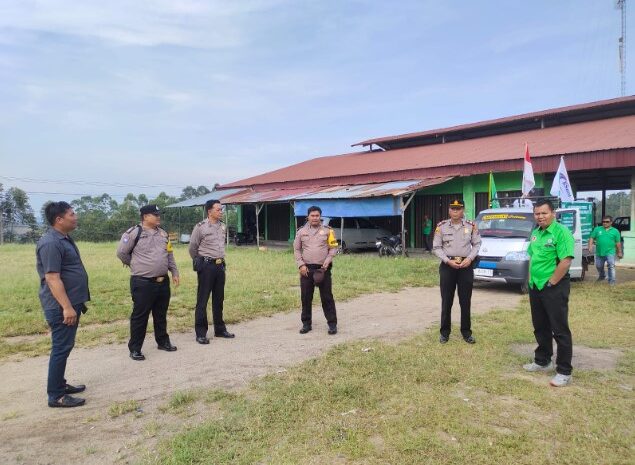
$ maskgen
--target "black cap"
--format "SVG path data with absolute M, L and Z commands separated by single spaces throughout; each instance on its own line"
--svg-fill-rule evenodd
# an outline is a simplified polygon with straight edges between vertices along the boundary
M 464 204 L 462 200 L 455 199 L 449 206 L 451 208 L 464 208 Z
M 158 206 L 153 204 L 149 204 L 151 205 L 146 205 L 140 208 L 140 214 L 142 215 L 149 214 L 160 215 L 160 210 Z

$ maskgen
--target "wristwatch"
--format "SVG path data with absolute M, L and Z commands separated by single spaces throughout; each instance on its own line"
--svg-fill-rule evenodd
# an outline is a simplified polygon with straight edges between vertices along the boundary
M 553 287 L 553 283 L 552 285 L 551 281 L 548 280 L 546 286 L 547 287 Z

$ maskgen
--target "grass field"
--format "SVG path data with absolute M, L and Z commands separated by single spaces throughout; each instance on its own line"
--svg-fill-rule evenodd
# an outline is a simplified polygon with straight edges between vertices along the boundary
M 575 346 L 619 349 L 622 353 L 615 371 L 574 371 L 574 384 L 557 390 L 548 386 L 549 375 L 524 373 L 520 366 L 529 359 L 515 354 L 509 347 L 517 343 L 533 343 L 527 298 L 516 311 L 501 311 L 473 319 L 479 342 L 472 347 L 455 338 L 440 347 L 436 328 L 396 346 L 366 341 L 338 346 L 323 357 L 309 361 L 285 373 L 273 375 L 252 384 L 246 392 L 198 394 L 198 412 L 213 419 L 164 443 L 160 455 L 147 458 L 148 463 L 169 464 L 494 464 L 635 464 L 634 384 L 635 380 L 635 283 L 620 285 L 612 291 L 606 285 L 574 284 L 571 299 L 571 324 Z
M 227 255 L 228 268 L 225 295 L 225 319 L 228 324 L 256 317 L 299 308 L 299 282 L 297 269 L 291 251 L 258 251 L 253 248 L 229 247 Z M 46 335 L 48 329 L 43 317 L 38 297 L 39 282 L 35 268 L 34 245 L 7 245 L 1 247 L 0 272 L 3 278 L 0 282 L 0 359 L 12 354 L 41 355 L 49 350 L 50 340 Z M 82 317 L 81 328 L 77 337 L 77 346 L 87 346 L 110 342 L 122 342 L 128 338 L 128 320 L 131 309 L 129 289 L 129 269 L 123 267 L 115 255 L 116 243 L 78 243 L 79 249 L 88 272 L 92 299 L 88 313 Z M 430 261 L 393 259 L 379 260 L 374 256 L 353 254 L 337 256 L 333 271 L 335 296 L 340 301 L 369 292 L 382 291 L 395 291 L 407 286 L 433 285 L 437 283 L 436 263 Z M 193 271 L 186 246 L 176 246 L 175 254 L 182 281 L 178 289 L 173 287 L 168 319 L 168 331 L 188 331 L 193 329 L 193 315 L 196 297 L 196 275 Z

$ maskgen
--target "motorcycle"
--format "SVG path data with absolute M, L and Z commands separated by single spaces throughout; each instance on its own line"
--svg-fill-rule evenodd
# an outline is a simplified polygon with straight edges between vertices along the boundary
M 236 246 L 248 244 L 255 244 L 257 243 L 255 230 L 251 228 L 247 228 L 244 232 L 237 232 L 234 237 L 234 242 Z
M 407 252 L 404 253 L 403 245 L 402 244 L 400 235 L 394 235 L 392 236 L 388 236 L 378 237 L 376 242 L 376 246 L 380 257 L 393 256 L 397 256 L 402 255 L 403 252 L 405 256 L 408 256 Z

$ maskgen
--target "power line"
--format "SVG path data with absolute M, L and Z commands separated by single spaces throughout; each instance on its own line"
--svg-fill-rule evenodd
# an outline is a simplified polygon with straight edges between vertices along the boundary
M 86 196 L 95 197 L 100 197 L 104 194 L 84 193 L 73 193 L 55 192 L 33 191 L 24 191 L 25 193 L 30 194 L 55 195 L 74 196 L 78 196 L 82 197 Z M 121 198 L 125 198 L 130 194 L 110 194 L 106 193 L 109 197 L 114 198 L 114 197 Z M 157 198 L 158 194 L 154 195 L 142 194 L 149 198 Z
M 151 185 L 147 184 L 133 184 L 112 182 L 92 181 L 72 180 L 44 179 L 28 178 L 0 175 L 0 178 L 14 181 L 31 182 L 44 183 L 67 184 L 86 185 L 108 187 L 126 187 L 149 188 L 169 187 L 178 188 L 184 187 L 180 185 L 160 184 Z

